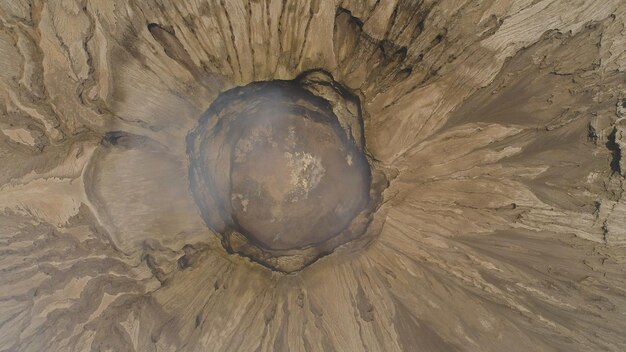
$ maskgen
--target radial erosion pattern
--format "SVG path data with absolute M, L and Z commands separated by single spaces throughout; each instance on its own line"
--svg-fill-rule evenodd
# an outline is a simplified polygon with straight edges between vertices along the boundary
M 617 0 L 0 0 L 0 351 L 626 351 L 626 1 Z

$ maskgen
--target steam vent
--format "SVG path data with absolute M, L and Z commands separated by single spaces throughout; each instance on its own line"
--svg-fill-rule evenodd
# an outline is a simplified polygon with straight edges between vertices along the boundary
M 626 0 L 0 0 L 0 352 L 214 352 L 379 352 L 626 351 Z

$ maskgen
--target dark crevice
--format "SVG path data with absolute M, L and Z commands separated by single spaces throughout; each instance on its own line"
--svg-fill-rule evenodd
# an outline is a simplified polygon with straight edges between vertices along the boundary
M 119 147 L 130 148 L 135 147 L 144 143 L 150 138 L 143 136 L 141 136 L 122 131 L 112 131 L 105 133 L 101 140 L 102 145 L 107 146 L 114 146 Z
M 620 161 L 622 156 L 621 154 L 621 150 L 619 146 L 616 142 L 616 138 L 617 128 L 612 129 L 614 130 L 607 136 L 606 148 L 611 152 L 611 158 L 610 165 L 612 172 L 620 174 L 621 172 Z
M 353 16 L 351 11 L 342 7 L 338 7 L 335 18 L 339 17 L 341 15 L 347 15 L 349 19 L 349 21 L 355 24 L 362 30 L 364 23 L 360 18 Z
M 184 47 L 175 34 L 175 30 L 170 26 L 165 26 L 154 23 L 148 24 L 148 29 L 154 38 L 163 49 L 166 55 L 180 64 L 193 74 L 197 72 L 198 70 L 186 49 Z

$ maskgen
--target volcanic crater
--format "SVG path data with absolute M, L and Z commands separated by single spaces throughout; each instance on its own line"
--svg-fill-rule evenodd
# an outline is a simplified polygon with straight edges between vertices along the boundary
M 386 177 L 367 153 L 359 98 L 333 80 L 330 74 L 322 71 L 309 71 L 289 81 L 255 82 L 223 92 L 213 103 L 187 138 L 190 163 L 190 189 L 207 225 L 218 234 L 227 251 L 245 256 L 272 269 L 284 272 L 300 270 L 340 246 L 365 234 L 372 215 L 381 199 L 381 193 L 387 185 Z

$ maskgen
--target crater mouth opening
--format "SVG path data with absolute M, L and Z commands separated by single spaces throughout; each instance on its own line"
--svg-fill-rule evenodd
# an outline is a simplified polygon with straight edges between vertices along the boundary
M 359 99 L 337 83 L 327 72 L 310 70 L 291 81 L 256 82 L 224 92 L 213 103 L 187 138 L 190 167 L 190 188 L 205 222 L 219 236 L 226 251 L 244 256 L 273 270 L 289 273 L 300 270 L 340 246 L 363 236 L 380 201 L 382 191 L 387 185 L 386 178 L 367 154 Z

